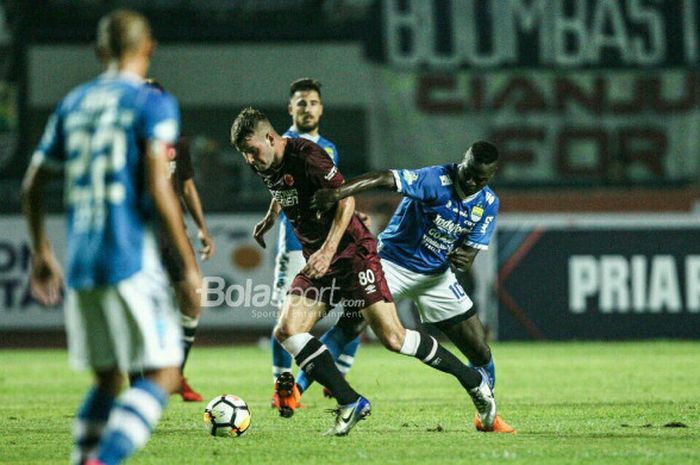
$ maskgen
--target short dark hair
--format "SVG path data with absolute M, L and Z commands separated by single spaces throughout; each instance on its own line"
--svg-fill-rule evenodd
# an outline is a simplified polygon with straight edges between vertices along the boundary
M 244 140 L 255 132 L 259 123 L 264 122 L 269 124 L 269 120 L 261 111 L 251 107 L 245 107 L 238 115 L 235 119 L 231 127 L 230 136 L 230 142 L 239 150 Z
M 301 78 L 294 81 L 290 84 L 290 98 L 298 91 L 308 91 L 313 90 L 317 92 L 320 98 L 322 84 L 318 80 L 311 78 Z
M 488 142 L 484 141 L 478 141 L 473 143 L 471 147 L 471 151 L 475 162 L 482 164 L 490 164 L 499 160 L 499 154 L 497 148 L 492 144 Z
M 141 13 L 126 9 L 118 9 L 101 18 L 98 24 L 96 42 L 96 47 L 99 57 L 104 61 L 121 58 L 126 55 L 136 51 L 142 40 L 150 38 L 152 34 L 150 25 L 147 19 Z

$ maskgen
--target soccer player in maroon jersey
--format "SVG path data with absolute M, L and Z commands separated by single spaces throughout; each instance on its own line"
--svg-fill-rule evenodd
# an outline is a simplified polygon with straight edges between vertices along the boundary
M 383 345 L 390 350 L 415 357 L 435 369 L 452 374 L 468 392 L 486 429 L 491 429 L 496 416 L 496 404 L 486 378 L 476 370 L 465 365 L 430 336 L 420 331 L 407 329 L 401 325 L 380 264 L 375 239 L 354 213 L 354 199 L 350 197 L 339 201 L 327 214 L 318 216 L 310 207 L 311 198 L 318 189 L 339 187 L 345 181 L 337 168 L 319 146 L 304 139 L 287 139 L 279 136 L 263 113 L 253 108 L 245 108 L 236 118 L 231 128 L 231 142 L 242 154 L 247 164 L 262 178 L 272 195 L 272 201 L 266 217 L 255 227 L 254 238 L 265 248 L 264 235 L 273 225 L 280 211 L 284 211 L 301 243 L 307 263 L 292 284 L 275 329 L 275 336 L 309 378 L 328 388 L 338 402 L 335 425 L 327 433 L 340 436 L 348 434 L 357 422 L 365 418 L 371 411 L 370 402 L 352 388 L 339 371 L 326 347 L 309 332 L 315 324 L 334 305 L 343 301 L 346 309 L 352 307 L 361 308 L 365 317 Z M 277 380 L 281 414 L 295 399 L 293 374 L 287 373 Z
M 176 144 L 168 149 L 169 178 L 184 213 L 186 208 L 198 228 L 198 237 L 202 245 L 200 256 L 202 260 L 208 260 L 215 252 L 215 244 L 208 231 L 199 195 L 194 180 L 194 170 L 190 154 L 188 141 L 184 136 L 180 136 Z M 161 229 L 157 233 L 163 263 L 176 293 L 183 332 L 183 344 L 184 354 L 181 369 L 182 374 L 180 386 L 177 392 L 185 402 L 199 402 L 204 401 L 202 395 L 192 389 L 184 375 L 184 371 L 195 337 L 201 311 L 201 307 L 189 304 L 183 297 L 184 273 L 183 262 Z M 145 82 L 162 92 L 166 92 L 162 85 L 152 77 Z M 190 246 L 190 251 L 194 256 L 194 250 Z

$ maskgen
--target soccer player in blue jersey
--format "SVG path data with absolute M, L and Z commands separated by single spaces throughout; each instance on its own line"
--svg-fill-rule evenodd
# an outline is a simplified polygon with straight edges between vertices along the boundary
M 48 122 L 42 139 L 34 154 L 23 183 L 23 202 L 33 249 L 30 285 L 35 297 L 46 305 L 59 302 L 64 277 L 44 228 L 42 191 L 55 169 L 63 171 L 65 180 L 65 204 L 67 215 L 67 240 L 65 314 L 70 357 L 73 367 L 93 370 L 96 379 L 78 410 L 74 420 L 72 464 L 117 465 L 145 445 L 166 404 L 168 396 L 180 385 L 180 366 L 183 357 L 182 332 L 172 292 L 161 263 L 153 222 L 158 215 L 171 243 L 183 261 L 184 297 L 189 305 L 198 305 L 201 277 L 185 233 L 181 211 L 168 176 L 167 152 L 177 140 L 179 132 L 179 107 L 173 97 L 153 89 L 144 82 L 155 44 L 148 21 L 142 15 L 128 10 L 118 10 L 100 19 L 97 32 L 97 51 L 106 69 L 99 77 L 75 88 L 60 102 Z M 144 373 L 131 387 L 122 392 L 123 373 Z
M 321 98 L 321 84 L 318 80 L 309 78 L 300 78 L 291 83 L 288 110 L 292 120 L 292 125 L 282 136 L 288 138 L 303 138 L 316 143 L 330 156 L 336 166 L 339 161 L 338 152 L 334 144 L 319 133 L 320 120 L 323 113 L 323 104 Z M 302 251 L 302 247 L 284 213 L 280 213 L 280 223 L 278 241 L 278 249 L 275 265 L 273 303 L 281 310 L 288 290 L 293 279 L 304 267 L 306 263 Z M 359 343 L 359 335 L 347 338 L 346 333 L 353 333 L 341 325 L 333 326 L 321 339 L 333 356 L 340 371 L 345 374 L 351 368 Z M 272 335 L 273 381 L 274 383 L 282 373 L 291 371 L 292 357 Z M 307 388 L 310 382 L 302 370 L 296 381 L 299 396 Z M 272 407 L 279 408 L 279 397 L 275 391 L 272 400 Z
M 379 247 L 382 266 L 392 295 L 397 300 L 408 298 L 416 304 L 423 322 L 432 324 L 443 332 L 469 359 L 472 364 L 488 377 L 491 387 L 495 385 L 495 368 L 484 330 L 471 301 L 464 291 L 451 268 L 468 271 L 479 251 L 488 248 L 495 226 L 500 200 L 487 184 L 498 168 L 498 151 L 491 143 L 480 141 L 473 144 L 467 151 L 462 162 L 428 167 L 416 170 L 389 170 L 368 173 L 351 180 L 338 188 L 318 190 L 312 202 L 312 207 L 325 212 L 339 200 L 372 189 L 392 190 L 401 193 L 404 197 L 386 228 L 379 236 Z M 493 426 L 493 432 L 514 432 L 513 428 L 498 416 Z M 478 430 L 482 428 L 477 415 L 475 422 Z M 358 333 L 363 325 L 358 323 Z

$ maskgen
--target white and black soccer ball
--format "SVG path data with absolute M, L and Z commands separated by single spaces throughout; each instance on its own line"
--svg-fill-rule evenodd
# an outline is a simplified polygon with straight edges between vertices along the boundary
M 237 437 L 242 435 L 249 429 L 251 422 L 251 417 L 249 409 L 245 401 L 234 395 L 221 395 L 211 400 L 206 407 L 204 413 L 204 421 L 206 429 L 212 436 L 231 437 Z

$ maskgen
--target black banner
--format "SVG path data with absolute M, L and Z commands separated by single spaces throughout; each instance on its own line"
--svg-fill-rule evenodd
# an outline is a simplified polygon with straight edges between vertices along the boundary
M 656 228 L 618 229 L 608 227 L 585 229 L 541 229 L 515 230 L 503 228 L 498 232 L 499 288 L 499 338 L 503 340 L 542 339 L 562 340 L 575 339 L 609 340 L 655 338 L 700 338 L 700 230 L 696 228 Z

